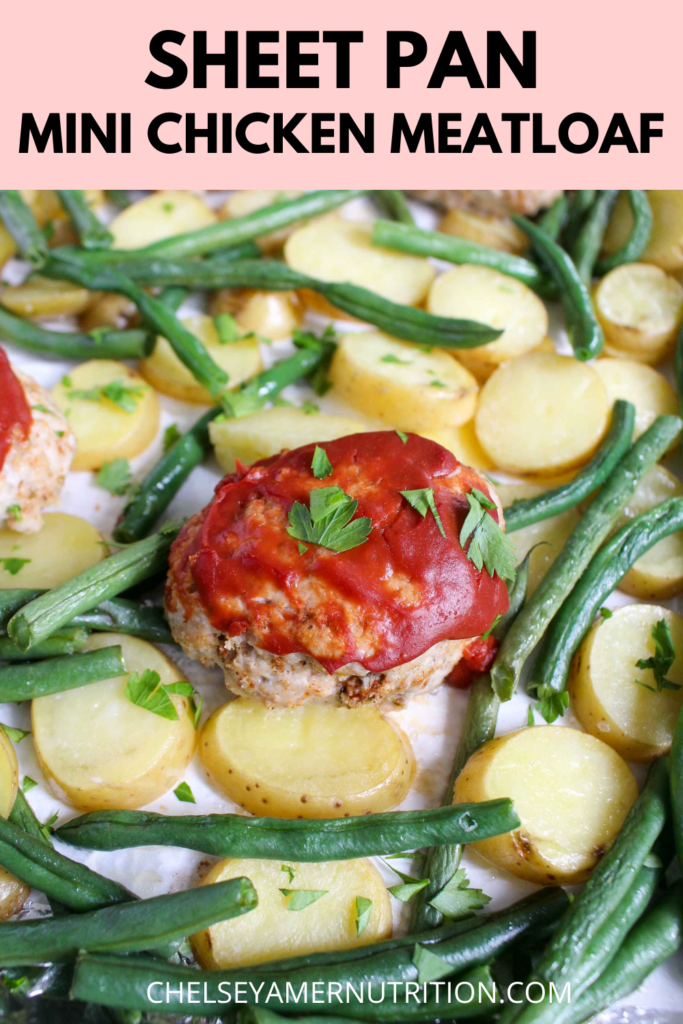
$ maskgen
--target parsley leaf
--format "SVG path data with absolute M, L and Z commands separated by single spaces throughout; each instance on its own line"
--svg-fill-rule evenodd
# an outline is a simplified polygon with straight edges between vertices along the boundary
M 537 703 L 537 709 L 547 723 L 551 724 L 558 718 L 563 716 L 565 711 L 569 706 L 569 696 L 566 690 L 561 692 L 549 694 L 545 696 L 541 696 Z
M 311 465 L 312 473 L 318 479 L 323 479 L 332 474 L 333 468 L 331 463 L 324 449 L 316 445 Z
M 294 870 L 288 865 L 283 864 L 281 867 L 281 871 L 287 873 L 290 885 L 294 881 L 295 874 Z
M 8 737 L 11 740 L 15 743 L 21 742 L 26 736 L 30 735 L 30 731 L 23 730 L 15 727 L 10 726 L 0 723 L 0 728 Z
M 308 549 L 306 545 L 300 542 L 298 544 L 298 548 L 299 554 L 303 555 L 304 554 L 306 553 Z
M 58 819 L 58 812 L 54 812 L 40 827 L 40 830 L 47 842 L 52 844 L 51 834 L 54 826 Z
M 307 415 L 316 414 L 320 412 L 320 407 L 316 404 L 312 402 L 308 401 L 304 401 L 301 406 L 301 410 Z
M 472 889 L 463 868 L 457 870 L 443 888 L 434 897 L 429 904 L 438 910 L 447 918 L 451 920 L 458 920 L 472 915 L 474 911 L 483 908 L 492 899 L 479 889 Z
M 493 631 L 502 619 L 502 616 L 499 612 L 494 619 L 491 625 L 481 637 L 482 640 L 487 640 L 491 635 Z
M 7 511 L 8 514 L 12 515 L 15 520 L 19 522 L 22 520 L 22 515 L 21 506 L 18 504 L 15 504 L 8 506 Z
M 601 607 L 599 610 L 599 613 L 604 621 L 612 617 L 613 613 L 609 608 L 605 607 Z
M 673 639 L 668 622 L 662 618 L 652 627 L 651 634 L 655 647 L 655 656 L 645 659 L 639 659 L 636 663 L 637 668 L 651 670 L 655 679 L 656 688 L 636 679 L 637 684 L 654 692 L 669 690 L 678 691 L 682 686 L 666 678 L 667 674 L 676 660 L 676 653 Z
M 227 312 L 217 314 L 214 318 L 214 324 L 218 337 L 219 343 L 223 345 L 230 344 L 253 337 L 253 331 L 245 334 L 241 331 L 235 318 Z
M 355 898 L 356 922 L 356 928 L 357 936 L 361 935 L 367 926 L 369 922 L 372 910 L 372 900 L 361 896 Z
M 49 414 L 52 414 L 53 411 L 48 408 L 43 404 L 39 403 L 31 406 L 32 410 L 38 411 Z
M 96 403 L 106 399 L 128 413 L 134 412 L 136 408 L 138 399 L 144 395 L 145 387 L 141 385 L 128 385 L 122 380 L 115 380 L 103 385 L 94 387 L 90 389 L 73 389 L 66 395 L 70 399 L 79 399 Z
M 145 669 L 141 675 L 137 672 L 130 674 L 125 691 L 125 696 L 134 704 L 153 713 L 170 720 L 177 721 L 179 717 L 175 706 L 164 686 L 160 686 L 160 676 L 156 671 Z
M 452 974 L 457 970 L 442 958 L 425 947 L 415 944 L 412 961 L 418 970 L 418 983 L 422 985 L 433 982 Z
M 433 491 L 430 487 L 408 491 L 400 491 L 402 495 L 415 510 L 424 518 L 430 510 L 431 511 L 437 524 L 440 533 L 445 539 L 446 535 L 435 501 Z
M 527 726 L 530 727 L 535 726 L 535 719 L 533 709 L 530 705 L 528 709 L 527 722 Z
M 295 539 L 304 542 L 318 544 L 336 552 L 343 552 L 360 545 L 367 540 L 372 527 L 372 520 L 364 516 L 351 522 L 359 503 L 337 486 L 324 487 L 310 491 L 310 509 L 299 502 L 295 502 L 289 514 L 288 534 Z
M 25 559 L 13 557 L 8 557 L 4 558 L 0 558 L 0 562 L 5 570 L 11 575 L 13 576 L 17 575 L 23 566 L 30 563 L 32 559 Z
M 196 803 L 194 796 L 190 787 L 187 782 L 183 782 L 174 789 L 174 793 L 178 800 L 182 802 L 186 802 L 194 804 Z
M 301 911 L 322 897 L 327 894 L 328 890 L 296 890 L 280 888 L 280 891 L 285 898 L 291 897 L 288 906 L 288 911 Z
M 387 363 L 395 364 L 408 365 L 412 364 L 412 360 L 401 359 L 392 353 L 389 353 L 383 356 L 382 356 L 380 361 Z
M 126 458 L 120 457 L 110 461 L 105 461 L 96 476 L 96 483 L 113 495 L 122 496 L 128 491 L 132 478 L 129 462 Z
M 203 702 L 202 698 L 194 688 L 188 681 L 180 681 L 170 684 L 164 684 L 162 688 L 168 695 L 175 694 L 188 697 L 190 711 L 192 715 L 194 728 L 196 729 L 199 723 Z
M 408 435 L 404 432 L 402 430 L 396 429 L 395 432 L 398 436 L 404 445 L 408 442 Z
M 36 781 L 29 776 L 25 776 L 23 781 L 22 790 L 24 794 L 25 794 L 38 785 Z
M 466 495 L 470 508 L 462 527 L 460 535 L 460 543 L 464 550 L 468 538 L 467 557 L 480 572 L 484 566 L 490 576 L 496 574 L 502 579 L 515 579 L 516 554 L 512 543 L 495 520 L 486 512 L 496 507 L 479 489 L 474 489 Z
M 165 455 L 182 436 L 177 424 L 173 423 L 166 428 L 163 435 L 163 451 Z
M 430 883 L 430 878 L 418 879 L 410 876 L 387 864 L 393 872 L 401 878 L 402 882 L 387 889 L 394 897 L 402 902 L 407 902 Z

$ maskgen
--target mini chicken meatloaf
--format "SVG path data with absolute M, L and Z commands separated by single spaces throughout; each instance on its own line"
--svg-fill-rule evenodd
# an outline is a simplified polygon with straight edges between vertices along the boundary
M 68 425 L 48 393 L 28 376 L 12 368 L 5 352 L 0 347 L 0 525 L 21 532 L 34 532 L 40 528 L 43 508 L 57 501 L 75 451 L 75 439 Z
M 310 444 L 238 470 L 222 480 L 210 505 L 187 522 L 172 546 L 165 604 L 174 637 L 190 657 L 222 667 L 229 690 L 257 697 L 270 705 L 295 706 L 309 699 L 331 699 L 349 705 L 389 701 L 401 704 L 408 695 L 434 690 L 480 637 L 508 605 L 507 590 L 500 577 L 475 569 L 458 539 L 469 507 L 466 495 L 475 487 L 498 503 L 489 483 L 438 444 L 418 436 L 389 431 L 351 435 L 319 446 Z M 434 509 L 414 508 L 402 491 L 433 495 Z M 324 533 L 319 533 L 323 505 L 334 519 Z M 498 504 L 487 513 L 503 522 Z
M 450 209 L 458 207 L 489 216 L 506 217 L 513 213 L 534 216 L 541 210 L 549 206 L 562 194 L 562 190 L 409 190 L 408 194 L 418 199 Z

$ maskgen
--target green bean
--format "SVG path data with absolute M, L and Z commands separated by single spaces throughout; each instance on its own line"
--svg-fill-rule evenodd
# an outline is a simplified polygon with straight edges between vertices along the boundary
M 108 850 L 151 845 L 181 846 L 216 856 L 308 861 L 340 860 L 398 852 L 423 846 L 471 842 L 508 832 L 520 824 L 510 799 L 500 800 L 408 812 L 394 812 L 337 819 L 293 819 L 255 818 L 232 814 L 217 814 L 201 816 L 166 816 L 150 812 L 117 810 L 91 812 L 64 824 L 58 832 L 62 841 L 92 849 Z
M 444 802 L 446 806 L 452 805 L 455 785 L 457 778 L 472 754 L 495 734 L 498 711 L 500 702 L 492 688 L 489 672 L 481 675 L 474 681 L 470 690 L 466 713 L 457 747 Z M 430 903 L 450 880 L 459 866 L 463 850 L 462 844 L 449 846 L 434 846 L 429 848 L 424 864 L 423 873 L 430 883 L 414 896 L 412 901 L 411 930 L 416 931 L 439 925 L 443 919 L 443 914 Z M 502 640 L 526 599 L 530 552 L 519 567 L 513 581 L 508 584 L 509 596 L 509 608 L 492 632 L 498 640 Z
M 591 460 L 573 479 L 534 498 L 518 500 L 504 509 L 506 533 L 511 533 L 543 520 L 563 513 L 588 497 L 603 484 L 629 448 L 632 440 L 635 420 L 635 408 L 630 402 L 619 399 L 614 404 L 610 429 L 604 440 Z
M 208 424 L 226 409 L 217 406 L 204 414 L 162 457 L 143 480 L 139 490 L 124 509 L 121 519 L 113 531 L 115 541 L 128 543 L 139 540 L 150 530 L 178 492 L 193 470 L 211 450 Z M 239 415 L 258 409 L 285 387 L 316 369 L 326 357 L 326 345 L 317 349 L 302 349 L 253 378 L 226 398 L 234 415 Z
M 27 833 L 32 837 L 40 840 L 45 843 L 51 844 L 43 832 L 43 828 L 32 810 L 21 788 L 18 788 L 13 806 L 7 820 L 19 829 Z
M 35 268 L 41 268 L 48 256 L 48 247 L 46 238 L 37 223 L 32 211 L 23 199 L 18 190 L 0 190 L 0 216 L 6 228 L 13 238 L 21 255 L 25 259 Z
M 575 190 L 568 200 L 568 215 L 562 233 L 561 245 L 568 251 L 572 248 L 587 214 L 596 199 L 596 190 Z
M 110 247 L 113 241 L 113 237 L 107 228 L 96 216 L 87 200 L 83 190 L 56 190 L 60 200 L 80 238 L 81 242 L 85 249 L 96 250 Z
M 563 229 L 568 214 L 569 204 L 566 195 L 563 194 L 557 198 L 547 210 L 538 218 L 537 223 L 540 228 L 554 241 L 558 240 Z
M 178 286 L 169 286 L 162 291 L 158 297 L 161 302 L 174 312 L 178 310 L 187 297 L 187 290 Z
M 509 700 L 517 686 L 524 663 L 539 641 L 549 623 L 581 576 L 596 551 L 609 534 L 639 481 L 668 449 L 681 427 L 681 419 L 671 416 L 660 416 L 623 457 L 579 521 L 559 555 L 518 617 L 504 640 L 492 669 L 493 686 L 501 700 Z
M 283 1024 L 287 1022 L 291 1024 L 347 1024 L 348 1018 L 335 1016 L 308 1014 L 301 1017 L 285 1017 L 275 1013 L 271 1010 L 258 1006 L 249 1006 L 239 1008 L 236 1018 L 236 1024 Z M 356 1017 L 357 1024 L 366 1024 Z
M 165 643 L 170 644 L 174 642 L 162 608 L 144 605 L 120 597 L 103 602 L 91 610 L 82 613 L 72 619 L 64 629 L 71 630 L 78 628 L 93 631 L 116 632 L 134 636 L 156 643 Z M 0 591 L 0 630 L 5 628 L 11 617 L 31 600 L 47 592 L 43 590 L 32 590 L 13 589 Z M 61 631 L 47 639 L 41 646 L 49 645 Z M 36 659 L 36 648 L 31 649 L 31 658 Z M 54 654 L 68 652 L 55 650 Z
M 679 865 L 683 868 L 683 708 L 679 715 L 670 754 L 670 781 L 674 836 Z
M 585 285 L 589 288 L 592 281 L 594 270 L 602 244 L 607 225 L 619 193 L 618 190 L 600 190 L 582 225 L 572 250 L 572 255 L 579 276 Z
M 101 562 L 30 602 L 13 615 L 7 626 L 8 633 L 22 649 L 27 650 L 44 640 L 79 614 L 89 611 L 101 603 L 165 568 L 169 548 L 181 524 L 171 521 L 156 534 L 108 557 Z
M 410 226 L 414 226 L 415 222 L 407 202 L 403 190 L 377 190 L 375 194 L 390 217 L 394 220 Z
M 599 609 L 637 559 L 666 536 L 683 529 L 683 497 L 670 499 L 626 523 L 594 556 L 581 578 L 556 615 L 551 624 L 533 668 L 531 681 L 527 688 L 528 692 L 536 692 L 541 699 L 551 698 L 565 689 L 572 658 L 588 632 Z
M 244 877 L 167 895 L 115 904 L 96 910 L 55 919 L 35 919 L 12 923 L 0 923 L 0 966 L 29 965 L 76 956 L 79 950 L 118 952 L 135 952 L 178 939 L 221 921 L 242 915 L 257 906 L 257 896 L 251 882 Z
M 44 270 L 48 276 L 68 279 L 92 289 L 119 291 L 132 297 L 133 290 L 128 282 L 134 281 L 144 286 L 179 284 L 192 288 L 213 290 L 218 288 L 247 287 L 271 290 L 295 290 L 306 288 L 318 292 L 335 306 L 400 338 L 420 344 L 456 349 L 477 347 L 497 339 L 503 331 L 473 321 L 438 317 L 416 307 L 397 304 L 357 285 L 319 280 L 300 273 L 276 260 L 246 260 L 227 263 L 209 259 L 198 261 L 139 260 L 125 265 L 126 278 L 121 277 L 116 268 L 92 268 L 83 264 L 82 259 L 72 253 L 67 257 L 58 249 Z
M 632 930 L 626 938 L 621 948 L 600 977 L 586 990 L 561 1019 L 561 1024 L 580 1024 L 634 992 L 656 968 L 665 963 L 683 945 L 683 884 L 679 881 L 666 893 L 662 899 Z
M 88 637 L 88 632 L 84 629 L 67 626 L 57 632 L 32 649 L 29 655 L 7 636 L 0 636 L 0 661 L 35 661 L 78 653 L 83 650 Z
M 629 237 L 622 247 L 612 254 L 599 260 L 596 265 L 595 270 L 598 275 L 604 275 L 614 268 L 623 264 L 636 261 L 641 257 L 647 246 L 651 235 L 653 223 L 653 216 L 646 190 L 628 190 L 629 200 L 633 217 L 633 226 Z
M 106 330 L 98 327 L 93 333 L 52 331 L 12 314 L 0 305 L 0 335 L 24 349 L 60 359 L 86 360 L 93 359 L 142 359 L 151 351 L 151 340 L 148 332 L 140 329 L 118 330 Z
M 235 970 L 202 972 L 201 979 L 207 986 L 204 995 L 207 1003 L 199 1002 L 191 1006 L 178 1001 L 179 984 L 198 977 L 191 969 L 156 963 L 150 959 L 86 956 L 77 964 L 72 995 L 85 1000 L 96 999 L 104 1004 L 142 1010 L 151 1008 L 148 985 L 156 981 L 162 982 L 161 992 L 169 982 L 171 1001 L 166 1004 L 165 1010 L 196 1014 L 205 1013 L 208 1001 L 238 983 L 255 982 L 244 999 L 262 1006 L 277 1005 L 282 1013 L 300 1012 L 300 1008 L 311 1004 L 312 986 L 318 983 L 323 994 L 318 1006 L 331 1005 L 336 1013 L 354 1016 L 360 1012 L 370 1020 L 406 1019 L 397 1002 L 387 998 L 378 1004 L 362 1004 L 362 1010 L 352 1003 L 338 1004 L 328 988 L 333 984 L 365 986 L 397 985 L 400 995 L 406 982 L 415 982 L 417 970 L 412 961 L 416 943 L 426 945 L 449 965 L 459 981 L 464 980 L 461 971 L 472 970 L 517 943 L 527 941 L 545 931 L 567 905 L 567 896 L 559 889 L 539 893 L 502 911 L 458 924 L 458 934 L 435 942 L 429 934 L 407 936 L 354 950 L 318 954 Z M 273 986 L 285 988 L 287 982 L 299 991 L 300 986 L 307 985 L 307 993 L 296 1005 L 283 1006 L 270 992 Z M 424 1008 L 415 1004 L 413 1013 L 406 1014 L 408 1019 L 422 1020 Z M 254 989 L 261 994 L 255 999 Z M 463 1006 L 459 1019 L 467 1009 Z
M 565 312 L 567 333 L 577 359 L 584 361 L 596 358 L 602 349 L 604 342 L 602 330 L 595 315 L 590 295 L 570 256 L 535 224 L 523 217 L 514 215 L 512 219 L 530 238 L 534 252 L 557 286 Z
M 123 675 L 126 671 L 120 646 L 112 646 L 89 652 L 74 654 L 31 663 L 17 664 L 0 667 L 0 703 L 22 701 L 83 686 L 93 682 Z
M 406 253 L 441 259 L 456 264 L 470 264 L 492 268 L 521 281 L 534 289 L 542 284 L 541 274 L 535 264 L 525 258 L 479 244 L 465 239 L 386 220 L 379 219 L 375 222 L 372 238 L 373 244 Z
M 127 190 L 106 190 L 106 194 L 109 200 L 120 209 L 124 209 L 131 205 L 131 201 Z

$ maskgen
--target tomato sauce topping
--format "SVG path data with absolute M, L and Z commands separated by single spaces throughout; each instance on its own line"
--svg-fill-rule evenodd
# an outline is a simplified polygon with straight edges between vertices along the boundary
M 23 440 L 27 438 L 31 427 L 32 419 L 31 410 L 22 386 L 12 370 L 9 360 L 4 350 L 0 346 L 0 470 L 4 464 L 5 459 L 13 440 L 19 439 Z
M 474 486 L 488 494 L 486 482 L 437 443 L 410 434 L 406 443 L 393 431 L 351 435 L 323 445 L 334 471 L 321 481 L 312 474 L 313 443 L 239 470 L 221 481 L 196 536 L 189 559 L 196 593 L 213 628 L 232 636 L 251 629 L 257 645 L 275 655 L 310 653 L 330 672 L 356 661 L 369 671 L 382 672 L 412 660 L 440 641 L 473 637 L 485 632 L 508 605 L 507 589 L 501 578 L 476 569 L 461 547 L 458 537 L 469 507 L 465 496 Z M 336 485 L 359 502 L 354 518 L 370 516 L 373 527 L 366 542 L 339 554 L 309 542 L 300 554 L 297 540 L 287 535 L 288 515 L 295 501 L 308 505 L 311 489 Z M 399 492 L 431 487 L 446 536 L 442 537 L 431 511 L 423 518 Z

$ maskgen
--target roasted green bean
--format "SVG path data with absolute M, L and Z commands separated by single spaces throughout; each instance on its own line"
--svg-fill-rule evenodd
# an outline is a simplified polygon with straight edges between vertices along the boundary
M 110 646 L 98 650 L 59 657 L 28 663 L 0 666 L 0 703 L 22 701 L 83 686 L 93 682 L 123 675 L 126 671 L 120 646 Z

